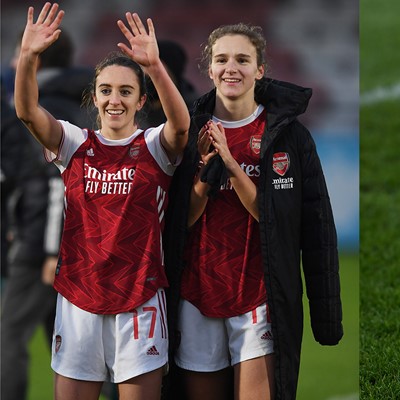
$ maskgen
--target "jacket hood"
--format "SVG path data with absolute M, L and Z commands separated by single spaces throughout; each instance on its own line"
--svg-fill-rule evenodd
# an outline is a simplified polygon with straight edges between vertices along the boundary
M 294 119 L 305 112 L 312 94 L 312 89 L 299 86 L 288 82 L 276 80 L 264 77 L 255 84 L 255 98 L 256 102 L 265 106 L 269 115 L 269 125 L 271 126 L 285 120 L 290 121 Z M 195 105 L 195 109 L 197 109 L 197 114 L 207 113 L 212 114 L 215 106 L 216 88 L 202 96 Z

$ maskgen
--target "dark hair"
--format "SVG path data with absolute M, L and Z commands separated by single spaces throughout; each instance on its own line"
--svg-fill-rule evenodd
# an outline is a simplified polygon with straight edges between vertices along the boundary
M 187 62 L 187 55 L 185 49 L 177 42 L 169 40 L 158 40 L 159 56 L 161 60 L 165 63 L 173 75 L 173 79 L 177 81 L 178 87 L 181 82 L 183 78 Z
M 48 48 L 40 54 L 40 68 L 55 67 L 60 67 L 62 68 L 69 67 L 73 64 L 74 50 L 73 42 L 67 32 L 63 30 L 58 39 Z
M 212 59 L 212 48 L 216 41 L 222 37 L 229 35 L 242 35 L 248 38 L 255 48 L 257 57 L 257 66 L 266 65 L 265 55 L 266 47 L 266 41 L 263 35 L 262 27 L 243 23 L 237 23 L 239 24 L 225 25 L 221 26 L 212 31 L 208 38 L 207 43 L 203 47 L 200 69 L 207 71 Z
M 140 65 L 122 53 L 117 51 L 110 53 L 101 61 L 96 65 L 95 69 L 95 73 L 92 81 L 84 92 L 82 99 L 82 106 L 89 109 L 94 109 L 93 96 L 95 94 L 97 78 L 101 71 L 107 67 L 115 65 L 120 66 L 127 67 L 131 69 L 136 75 L 139 81 L 139 87 L 140 91 L 139 96 L 141 97 L 146 94 L 146 84 L 145 75 Z M 101 121 L 98 115 L 96 120 L 98 127 L 101 128 Z M 135 119 L 135 123 L 138 115 L 136 112 Z

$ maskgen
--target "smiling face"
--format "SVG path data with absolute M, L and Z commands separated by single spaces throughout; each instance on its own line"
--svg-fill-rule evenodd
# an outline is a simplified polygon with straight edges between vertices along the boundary
M 130 136 L 137 128 L 135 121 L 135 115 L 143 106 L 146 100 L 146 96 L 140 97 L 140 86 L 138 77 L 132 69 L 126 66 L 114 65 L 110 65 L 101 70 L 96 79 L 95 93 L 93 99 L 94 103 L 98 110 L 101 121 L 101 131 L 103 136 L 114 139 L 118 139 Z
M 254 87 L 256 79 L 261 79 L 264 73 L 264 69 L 263 65 L 257 66 L 257 59 L 256 48 L 246 36 L 237 34 L 223 36 L 216 40 L 212 48 L 212 52 L 211 63 L 209 67 L 209 77 L 212 79 L 217 90 L 217 96 L 223 99 L 234 100 L 242 99 L 245 100 L 253 100 L 254 96 Z

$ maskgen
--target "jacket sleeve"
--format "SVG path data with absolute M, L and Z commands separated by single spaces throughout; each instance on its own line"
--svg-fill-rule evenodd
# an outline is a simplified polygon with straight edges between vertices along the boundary
M 44 251 L 47 256 L 57 256 L 59 252 L 64 220 L 64 184 L 62 179 L 59 174 L 59 172 L 54 165 L 49 164 L 47 173 L 49 176 L 48 182 L 49 188 L 48 193 L 47 214 L 44 238 Z
M 302 158 L 302 187 L 303 191 L 302 198 L 302 256 L 303 268 L 306 286 L 306 291 L 309 303 L 312 330 L 316 341 L 323 345 L 336 345 L 343 336 L 342 317 L 342 309 L 340 295 L 339 265 L 336 230 L 329 196 L 322 168 L 315 144 L 309 132 L 302 126 L 303 151 Z

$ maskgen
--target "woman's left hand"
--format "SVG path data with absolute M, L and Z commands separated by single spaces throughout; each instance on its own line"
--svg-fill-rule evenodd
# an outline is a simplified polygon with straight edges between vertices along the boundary
M 118 46 L 124 54 L 125 54 L 144 68 L 148 68 L 154 64 L 160 62 L 159 53 L 153 22 L 149 17 L 147 20 L 148 32 L 137 13 L 126 13 L 126 18 L 130 28 L 130 31 L 122 20 L 117 21 L 118 26 L 130 44 L 131 48 L 129 48 L 125 43 L 118 43 Z
M 230 151 L 228 146 L 224 128 L 220 122 L 216 123 L 212 121 L 208 124 L 208 129 L 211 140 L 211 143 L 224 162 L 225 165 L 229 170 L 229 166 L 232 162 L 236 163 Z

